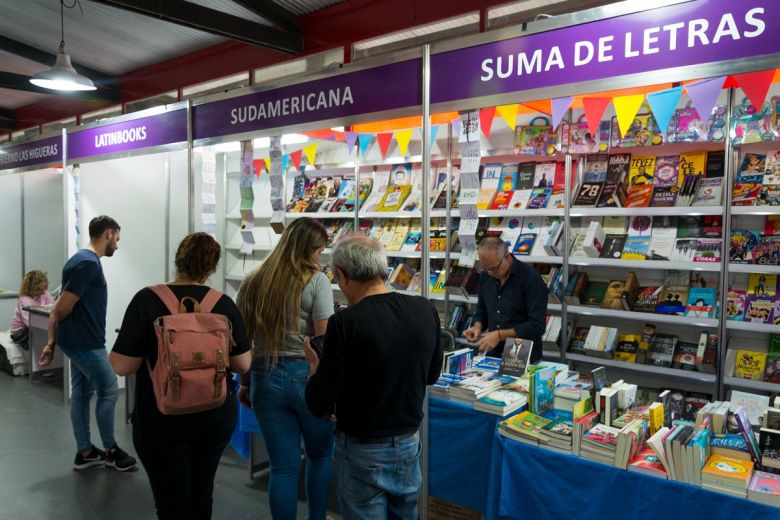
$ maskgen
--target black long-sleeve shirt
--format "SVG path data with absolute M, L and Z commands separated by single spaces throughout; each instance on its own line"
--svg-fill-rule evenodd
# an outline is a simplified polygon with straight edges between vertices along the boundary
M 317 372 L 309 379 L 306 389 L 306 400 L 309 410 L 316 416 L 324 416 L 333 412 L 334 404 L 338 429 L 346 434 L 357 437 L 379 437 L 399 435 L 416 431 L 423 417 L 422 407 L 426 386 L 435 383 L 441 371 L 442 359 L 439 316 L 433 305 L 422 297 L 391 293 L 367 296 L 356 304 L 334 315 L 329 319 L 323 353 Z
M 480 279 L 478 297 L 474 322 L 481 322 L 484 331 L 512 328 L 518 337 L 534 341 L 531 357 L 531 363 L 540 360 L 542 355 L 542 337 L 545 332 L 548 297 L 548 289 L 542 278 L 531 266 L 513 258 L 510 274 L 503 287 L 498 279 L 483 273 Z M 498 357 L 503 353 L 504 343 L 500 342 L 488 355 Z

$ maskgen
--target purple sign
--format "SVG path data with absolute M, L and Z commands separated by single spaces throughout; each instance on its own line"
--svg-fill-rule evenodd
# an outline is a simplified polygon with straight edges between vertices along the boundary
M 776 0 L 697 0 L 550 31 L 433 55 L 431 59 L 431 103 L 437 103 L 535 89 L 685 66 L 775 54 L 780 52 L 780 2 Z M 653 75 L 648 73 L 647 84 L 653 84 Z
M 71 161 L 83 158 L 124 152 L 187 141 L 187 112 L 184 108 L 159 114 L 78 131 L 68 134 L 68 160 Z
M 0 149 L 0 171 L 50 163 L 62 162 L 62 136 L 55 136 L 49 138 L 6 147 Z
M 417 59 L 298 84 L 200 105 L 193 107 L 193 136 L 194 140 L 301 124 L 337 118 L 416 106 L 421 104 L 421 60 Z

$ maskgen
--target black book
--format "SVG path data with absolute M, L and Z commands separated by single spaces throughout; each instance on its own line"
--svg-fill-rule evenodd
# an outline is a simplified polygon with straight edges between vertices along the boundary
M 653 340 L 650 351 L 649 359 L 647 364 L 663 367 L 671 367 L 673 360 L 677 342 L 677 336 L 666 334 L 656 334 Z
M 718 177 L 724 177 L 725 151 L 721 150 L 719 151 L 711 151 L 707 153 L 705 172 L 705 177 L 709 178 Z
M 620 258 L 628 236 L 624 234 L 607 234 L 605 239 L 600 256 L 602 258 L 609 258 L 618 259 Z
M 534 187 L 535 162 L 525 162 L 518 165 L 518 174 L 516 186 L 517 190 L 533 189 Z
M 574 201 L 573 206 L 582 207 L 594 207 L 599 199 L 605 184 L 605 182 L 584 182 L 578 187 L 578 191 Z
M 701 238 L 703 233 L 703 218 L 700 216 L 683 215 L 679 217 L 677 227 L 677 238 Z
M 696 360 L 698 352 L 698 344 L 694 343 L 680 341 L 677 345 L 672 364 L 672 368 L 687 370 L 692 371 L 697 371 L 696 364 Z

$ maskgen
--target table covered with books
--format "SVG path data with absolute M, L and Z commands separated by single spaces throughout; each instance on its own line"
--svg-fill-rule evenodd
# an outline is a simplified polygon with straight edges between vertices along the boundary
M 697 486 L 623 470 L 601 463 L 539 447 L 531 446 L 496 435 L 501 452 L 501 469 L 499 501 L 499 519 L 564 518 L 636 519 L 655 518 L 696 518 L 706 515 L 707 520 L 724 519 L 768 519 L 780 517 L 780 509 L 752 501 L 704 489 Z
M 495 432 L 500 417 L 475 410 L 468 404 L 432 397 L 429 400 L 429 468 L 428 472 L 429 494 L 434 497 L 478 511 L 489 520 L 497 517 L 501 454 Z

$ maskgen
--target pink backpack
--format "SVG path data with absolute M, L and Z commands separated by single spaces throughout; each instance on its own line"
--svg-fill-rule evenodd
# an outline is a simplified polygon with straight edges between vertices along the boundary
M 179 301 L 173 291 L 165 283 L 149 287 L 163 302 L 171 314 L 157 318 L 155 324 L 158 357 L 156 365 L 152 368 L 147 358 L 147 365 L 152 381 L 158 409 L 167 416 L 200 412 L 218 407 L 224 403 L 227 389 L 226 370 L 229 365 L 229 355 L 233 342 L 231 323 L 226 316 L 210 312 L 223 294 L 212 288 L 199 303 L 192 297 L 186 297 Z M 193 303 L 193 312 L 187 313 L 185 305 L 187 299 Z

